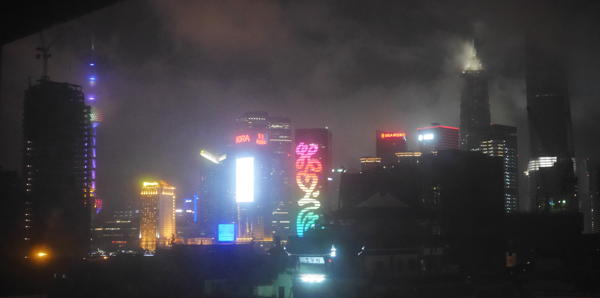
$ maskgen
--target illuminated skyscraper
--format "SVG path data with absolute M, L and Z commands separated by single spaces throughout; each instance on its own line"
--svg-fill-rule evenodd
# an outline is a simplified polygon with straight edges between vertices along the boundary
M 518 187 L 518 159 L 517 136 L 517 131 L 516 127 L 495 124 L 490 126 L 489 134 L 480 143 L 480 147 L 471 149 L 473 151 L 478 151 L 489 156 L 503 157 L 503 162 L 504 200 L 504 209 L 505 213 L 511 213 L 517 211 L 519 206 Z
M 238 214 L 237 218 L 239 225 L 237 230 L 239 240 L 250 238 L 259 239 L 269 239 L 275 236 L 287 237 L 290 221 L 282 218 L 282 214 L 289 213 L 288 209 L 292 202 L 291 188 L 292 164 L 292 137 L 291 122 L 289 118 L 269 116 L 267 112 L 256 111 L 243 114 L 236 122 L 236 130 L 234 152 L 236 166 L 236 196 Z M 253 200 L 249 201 L 237 194 L 242 192 L 240 185 L 249 186 L 252 181 Z M 249 169 L 250 163 L 245 162 L 252 160 L 253 171 Z M 246 187 L 244 193 L 248 193 L 251 189 Z M 280 224 L 288 222 L 285 226 Z M 279 219 L 272 220 L 275 216 Z
M 469 50 L 467 63 L 464 67 L 462 74 L 464 81 L 462 92 L 460 110 L 460 148 L 463 150 L 471 150 L 479 147 L 482 140 L 487 137 L 490 125 L 490 112 L 488 90 L 488 78 L 478 57 L 476 52 L 475 43 L 473 42 L 472 46 L 468 48 Z
M 91 178 L 89 190 L 90 190 L 90 200 L 94 208 L 94 214 L 98 214 L 102 210 L 103 204 L 102 199 L 97 196 L 96 175 L 97 163 L 96 159 L 97 149 L 97 129 L 103 119 L 103 116 L 97 106 L 97 101 L 99 98 L 99 94 L 97 86 L 98 81 L 96 60 L 95 53 L 95 47 L 92 42 L 90 59 L 88 63 L 88 73 L 86 79 L 87 85 L 85 89 L 87 94 L 86 98 L 86 102 L 91 108 L 90 118 L 92 127 L 91 132 L 90 152 L 91 162 L 89 166 L 90 168 L 90 178 Z
M 531 152 L 527 172 L 529 180 L 530 198 L 538 211 L 551 212 L 578 211 L 578 205 L 576 198 L 576 178 L 574 168 L 574 154 L 572 138 L 572 129 L 570 108 L 566 74 L 559 42 L 548 43 L 541 40 L 530 40 L 528 47 L 526 70 L 527 108 L 530 137 L 530 148 Z
M 432 126 L 427 127 L 417 128 L 417 140 L 418 140 L 421 152 L 436 152 L 442 150 L 455 150 L 459 149 L 459 129 L 455 127 L 443 126 L 433 122 Z
M 63 257 L 81 257 L 86 255 L 90 247 L 91 185 L 92 180 L 91 173 L 92 142 L 91 135 L 90 108 L 85 104 L 84 95 L 80 86 L 64 83 L 53 82 L 44 76 L 37 84 L 29 87 L 25 93 L 23 121 L 24 144 L 25 212 L 25 240 L 31 248 L 42 246 L 52 251 L 53 255 Z
M 291 152 L 293 140 L 292 136 L 291 123 L 291 119 L 284 117 L 275 117 L 271 116 L 267 118 L 268 124 L 268 131 L 269 141 L 271 148 L 272 152 L 278 155 L 281 155 L 288 158 L 288 161 Z
M 164 181 L 149 181 L 144 183 L 140 194 L 141 198 L 140 239 L 140 247 L 145 250 L 153 252 L 159 247 L 169 247 L 175 239 L 176 231 L 175 192 L 175 188 Z
M 397 159 L 394 153 L 400 152 L 404 152 L 407 150 L 406 135 L 404 132 L 398 131 L 386 131 L 376 130 L 376 156 L 380 158 L 380 162 L 384 164 L 384 165 L 396 163 Z
M 303 237 L 305 232 L 315 227 L 319 220 L 323 212 L 322 205 L 333 198 L 327 198 L 327 188 L 326 190 L 327 179 L 331 169 L 331 144 L 332 136 L 330 131 L 325 128 L 315 128 L 313 129 L 296 129 L 295 134 L 295 146 L 296 160 L 295 164 L 297 192 L 299 195 L 296 208 L 295 229 L 297 237 Z
M 270 221 L 270 230 L 273 235 L 285 239 L 289 236 L 291 229 L 291 224 L 290 211 L 294 204 L 293 197 L 293 153 L 293 140 L 291 122 L 290 118 L 282 117 L 276 117 L 270 116 L 268 119 L 268 128 L 271 176 L 270 178 L 272 187 L 272 191 L 270 195 L 273 199 L 273 208 L 271 212 Z

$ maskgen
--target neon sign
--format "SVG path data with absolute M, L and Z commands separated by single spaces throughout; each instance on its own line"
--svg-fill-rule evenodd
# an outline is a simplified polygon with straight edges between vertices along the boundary
M 402 138 L 406 136 L 406 134 L 401 132 L 383 132 L 379 135 L 381 139 L 396 138 Z
M 103 200 L 99 198 L 95 198 L 94 201 L 94 205 L 95 213 L 98 214 L 100 213 L 103 207 Z
M 258 133 L 257 135 L 256 144 L 261 145 L 266 145 L 267 143 L 265 138 L 265 134 L 261 133 Z
M 252 137 L 250 134 L 246 134 L 238 135 L 235 137 L 235 143 L 238 144 L 246 143 L 250 143 L 254 142 L 258 145 L 266 145 L 267 143 L 266 135 L 263 133 L 257 133 L 256 137 L 254 141 L 253 142 Z
M 297 157 L 295 165 L 296 169 L 296 182 L 299 188 L 303 192 L 302 198 L 297 202 L 300 209 L 296 219 L 296 233 L 298 237 L 304 237 L 304 232 L 314 227 L 320 216 L 318 212 L 321 204 L 317 199 L 320 195 L 320 174 L 323 170 L 322 163 L 315 156 L 319 150 L 319 146 L 313 143 L 307 144 L 300 142 L 296 148 L 296 153 Z
M 245 135 L 239 135 L 235 137 L 235 143 L 238 144 L 242 143 L 246 143 L 250 142 L 250 136 L 247 134 L 243 134 Z

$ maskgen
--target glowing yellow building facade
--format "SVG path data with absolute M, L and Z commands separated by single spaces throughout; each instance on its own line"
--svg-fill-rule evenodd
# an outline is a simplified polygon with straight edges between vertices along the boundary
M 140 243 L 141 248 L 148 251 L 153 252 L 159 247 L 169 247 L 174 241 L 176 233 L 175 208 L 175 187 L 163 181 L 147 181 L 143 183 L 141 194 Z

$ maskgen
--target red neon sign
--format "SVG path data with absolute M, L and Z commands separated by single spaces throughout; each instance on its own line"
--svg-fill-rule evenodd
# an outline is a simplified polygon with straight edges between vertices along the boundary
M 406 136 L 406 134 L 402 132 L 382 132 L 380 133 L 380 137 L 381 139 L 394 138 L 401 138 Z
M 258 133 L 257 135 L 256 144 L 261 145 L 266 145 L 267 143 L 266 139 L 265 138 L 265 134 L 261 133 Z
M 245 135 L 239 135 L 235 137 L 235 143 L 238 144 L 242 143 L 246 143 L 250 142 L 250 136 L 247 134 L 243 134 Z

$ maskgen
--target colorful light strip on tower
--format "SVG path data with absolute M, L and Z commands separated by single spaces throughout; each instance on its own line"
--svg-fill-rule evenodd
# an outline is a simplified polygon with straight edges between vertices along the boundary
M 102 120 L 102 113 L 97 109 L 96 103 L 98 98 L 97 93 L 97 81 L 96 66 L 94 54 L 95 48 L 92 42 L 91 49 L 91 56 L 90 61 L 88 64 L 89 73 L 86 78 L 88 85 L 86 89 L 87 97 L 86 96 L 87 103 L 91 108 L 90 114 L 91 128 L 91 143 L 88 148 L 91 153 L 90 181 L 89 196 L 95 210 L 96 215 L 101 212 L 103 205 L 102 200 L 96 196 L 96 142 L 97 128 Z
M 314 227 L 320 217 L 319 212 L 321 204 L 319 200 L 320 192 L 322 177 L 323 166 L 317 157 L 319 146 L 313 143 L 307 144 L 300 142 L 296 148 L 296 182 L 302 193 L 302 198 L 297 202 L 300 209 L 296 219 L 296 233 L 298 237 L 303 237 L 305 232 Z

